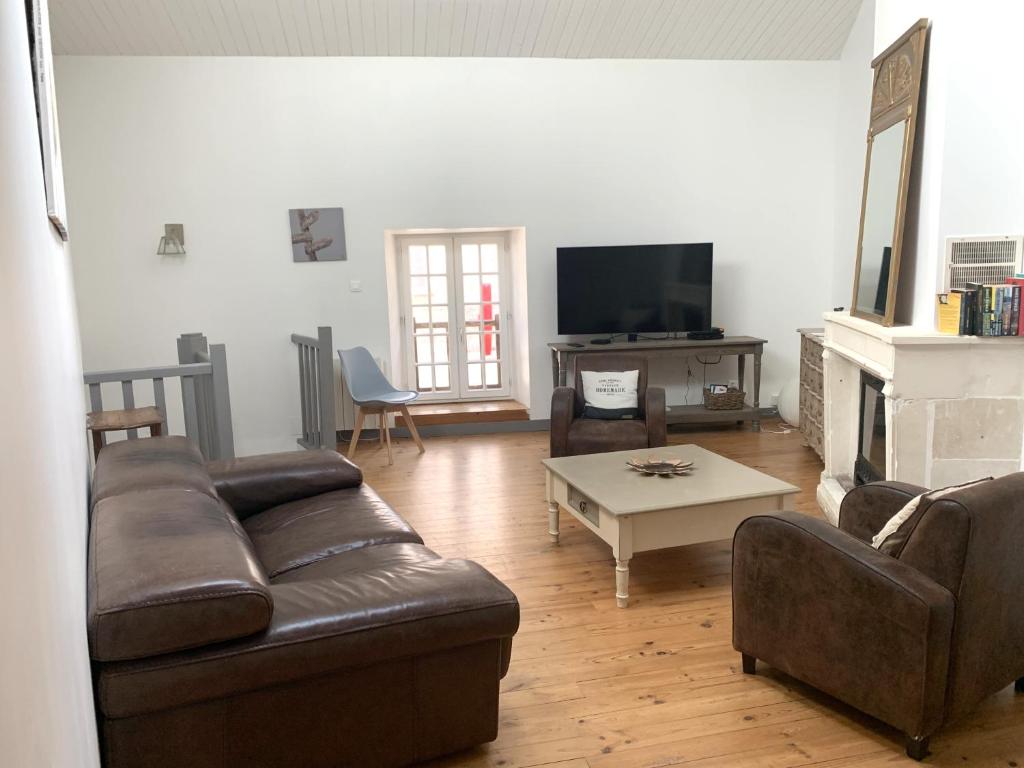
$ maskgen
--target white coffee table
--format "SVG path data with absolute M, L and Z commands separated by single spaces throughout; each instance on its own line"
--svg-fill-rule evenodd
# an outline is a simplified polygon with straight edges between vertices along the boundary
M 663 448 L 626 451 L 545 459 L 549 533 L 557 544 L 560 506 L 610 545 L 616 561 L 616 597 L 619 608 L 628 607 L 628 564 L 634 553 L 731 538 L 740 522 L 751 516 L 792 509 L 799 488 L 694 445 L 680 445 Z M 692 474 L 678 477 L 645 476 L 626 467 L 627 458 L 674 457 L 695 462 Z

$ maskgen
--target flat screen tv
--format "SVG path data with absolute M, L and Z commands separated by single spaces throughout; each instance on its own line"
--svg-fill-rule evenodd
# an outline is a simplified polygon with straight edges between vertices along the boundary
M 557 265 L 558 331 L 559 335 L 628 333 L 633 334 L 707 331 L 711 325 L 713 243 L 557 248 Z

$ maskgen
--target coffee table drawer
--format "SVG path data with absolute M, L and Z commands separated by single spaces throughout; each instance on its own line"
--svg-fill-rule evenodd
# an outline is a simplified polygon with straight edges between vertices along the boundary
M 567 484 L 567 498 L 569 506 L 581 514 L 587 520 L 596 527 L 600 526 L 599 506 L 597 502 L 588 497 L 576 488 Z

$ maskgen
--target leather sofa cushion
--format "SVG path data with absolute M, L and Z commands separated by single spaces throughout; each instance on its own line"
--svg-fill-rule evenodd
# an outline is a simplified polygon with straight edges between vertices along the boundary
M 157 437 L 122 441 L 107 445 L 100 452 L 93 477 L 92 494 L 92 506 L 107 498 L 131 492 L 164 488 L 190 489 L 215 497 L 216 491 L 204 464 L 200 451 L 184 437 L 174 436 Z
M 440 559 L 440 556 L 422 544 L 414 543 L 391 543 L 371 546 L 346 551 L 335 556 L 326 557 L 304 566 L 292 569 L 272 579 L 270 584 L 277 585 L 321 579 L 339 579 L 376 569 L 387 569 Z
M 574 455 L 644 448 L 648 447 L 648 436 L 645 422 L 641 420 L 616 420 L 576 419 L 569 426 L 567 443 L 570 455 Z
M 219 500 L 192 490 L 160 489 L 119 495 L 101 500 L 94 508 L 90 541 L 88 610 L 91 656 L 98 661 L 124 660 L 163 654 L 247 636 L 267 628 L 274 608 L 268 582 L 246 536 L 231 511 Z
M 237 643 L 148 659 L 102 666 L 99 675 L 99 705 L 106 717 L 125 717 L 229 696 L 325 674 L 345 668 L 362 667 L 394 659 L 414 657 L 489 640 L 510 638 L 519 626 L 519 605 L 513 593 L 481 566 L 465 560 L 445 560 L 418 544 L 388 544 L 337 554 L 292 572 L 272 585 L 274 616 L 267 631 Z M 495 650 L 496 672 L 504 661 Z
M 372 545 L 407 542 L 422 544 L 422 538 L 368 486 L 362 485 L 355 488 L 340 490 L 280 505 L 245 519 L 243 525 L 269 578 L 273 579 L 291 570 L 343 552 Z
M 333 450 L 320 449 L 297 451 L 212 461 L 206 465 L 218 493 L 232 508 L 238 517 L 242 518 L 281 504 L 335 490 L 356 487 L 362 483 L 362 474 L 359 468 Z

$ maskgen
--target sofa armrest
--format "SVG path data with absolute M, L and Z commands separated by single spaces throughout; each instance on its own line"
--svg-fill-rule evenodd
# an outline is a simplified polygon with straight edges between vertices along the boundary
M 841 505 L 838 524 L 839 528 L 862 541 L 870 543 L 872 539 L 895 514 L 912 499 L 929 490 L 912 484 L 890 481 L 884 481 L 857 486 L 846 494 Z
M 207 469 L 221 498 L 230 505 L 240 519 L 284 503 L 314 496 L 331 491 L 360 486 L 363 480 L 361 470 L 335 451 L 322 449 L 268 454 L 207 462 Z
M 790 512 L 749 518 L 738 527 L 733 544 L 733 645 L 738 651 L 766 662 L 915 737 L 928 736 L 942 721 L 956 601 L 950 592 L 909 565 L 877 551 L 825 521 Z
M 575 417 L 575 390 L 570 387 L 556 387 L 553 392 L 551 404 L 550 427 L 550 457 L 557 457 L 568 455 L 568 436 L 569 428 Z
M 647 387 L 644 403 L 644 415 L 648 437 L 648 444 L 651 448 L 667 446 L 667 434 L 665 390 L 659 387 Z

